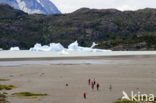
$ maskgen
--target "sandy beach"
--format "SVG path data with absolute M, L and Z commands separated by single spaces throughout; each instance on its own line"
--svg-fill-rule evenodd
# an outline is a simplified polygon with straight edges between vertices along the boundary
M 12 103 L 114 103 L 117 99 L 122 97 L 122 90 L 126 91 L 128 94 L 132 91 L 144 93 L 151 93 L 156 95 L 156 60 L 155 56 L 132 56 L 125 57 L 120 56 L 116 57 L 108 57 L 99 58 L 108 62 L 101 63 L 85 63 L 87 62 L 81 63 L 69 63 L 63 64 L 65 63 L 53 64 L 34 64 L 15 66 L 0 66 L 0 78 L 10 79 L 4 82 L 6 84 L 13 84 L 17 86 L 17 88 L 9 91 L 8 100 Z M 47 93 L 48 96 L 36 98 L 21 98 L 15 96 L 11 96 L 12 93 L 18 92 L 22 92 L 24 91 L 38 93 Z M 93 90 L 93 92 L 88 84 L 88 79 L 95 79 L 100 85 L 100 91 Z M 87 94 L 87 98 L 85 101 L 83 98 L 83 94 L 85 91 Z M 112 89 L 110 92 L 109 87 L 110 83 L 112 85 Z M 68 86 L 65 85 L 68 84 Z

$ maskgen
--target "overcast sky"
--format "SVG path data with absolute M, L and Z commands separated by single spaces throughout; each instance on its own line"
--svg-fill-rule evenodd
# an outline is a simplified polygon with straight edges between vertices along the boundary
M 121 10 L 133 10 L 140 9 L 148 7 L 152 8 L 156 8 L 156 0 L 51 0 L 58 8 L 62 13 L 69 13 L 74 11 L 80 8 L 84 7 L 93 8 L 100 9 L 115 8 Z

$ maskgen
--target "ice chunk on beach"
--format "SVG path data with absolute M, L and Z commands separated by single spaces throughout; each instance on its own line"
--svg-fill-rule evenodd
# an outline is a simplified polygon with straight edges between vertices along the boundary
M 11 46 L 10 51 L 19 51 L 20 50 L 19 47 L 12 47 Z

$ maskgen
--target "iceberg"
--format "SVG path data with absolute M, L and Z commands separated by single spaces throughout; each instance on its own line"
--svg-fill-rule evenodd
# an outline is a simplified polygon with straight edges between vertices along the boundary
M 66 49 L 59 43 L 50 43 L 51 52 L 52 51 L 60 51 Z
M 91 48 L 93 48 L 97 45 L 99 44 L 96 44 L 94 41 L 91 46 Z
M 46 45 L 42 46 L 42 45 L 38 43 L 36 44 L 35 44 L 33 48 L 30 48 L 30 51 L 50 51 L 50 50 L 49 46 Z
M 79 46 L 78 42 L 76 40 L 73 44 L 72 42 L 68 47 L 68 50 L 73 51 L 87 52 L 98 52 L 111 51 L 111 50 L 97 49 L 92 49 L 97 45 L 99 45 L 94 42 L 93 43 L 91 47 L 83 47 Z
M 19 51 L 20 50 L 19 47 L 12 47 L 11 46 L 10 51 Z
M 69 54 L 66 50 L 62 50 L 59 54 L 64 55 L 68 55 Z
M 40 52 L 47 51 L 60 51 L 66 49 L 59 43 L 50 43 L 50 46 L 46 45 L 42 46 L 42 45 L 38 43 L 33 46 L 35 47 L 28 49 L 31 51 L 42 51 Z
M 92 47 L 85 47 L 79 46 L 78 42 L 76 41 L 72 43 L 67 47 L 69 48 L 65 48 L 59 43 L 50 43 L 49 47 L 48 45 L 43 45 L 43 46 L 39 43 L 35 44 L 34 47 L 30 48 L 30 51 L 42 51 L 40 52 L 49 51 L 55 51 L 60 53 L 58 54 L 66 54 L 64 55 L 69 54 L 69 51 L 86 52 L 95 52 L 93 53 L 99 52 L 110 51 L 112 50 L 98 49 L 92 49 L 97 45 L 99 45 L 94 42 L 93 43 L 91 46 Z
M 74 41 L 76 42 L 72 43 L 68 46 L 68 50 L 77 51 L 79 49 L 79 45 L 77 41 Z

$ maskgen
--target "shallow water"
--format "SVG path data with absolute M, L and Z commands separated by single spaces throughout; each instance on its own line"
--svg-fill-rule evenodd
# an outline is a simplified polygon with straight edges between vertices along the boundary
M 22 58 L 45 58 L 62 57 L 83 57 L 102 56 L 120 56 L 133 55 L 131 56 L 138 55 L 156 55 L 156 51 L 111 51 L 95 53 L 89 52 L 78 52 L 70 51 L 69 54 L 65 55 L 59 54 L 59 52 L 34 52 L 26 50 L 21 50 L 19 51 L 0 51 L 0 58 L 1 60 L 6 59 L 13 58 L 11 59 Z M 62 65 L 67 64 L 99 64 L 105 64 L 114 63 L 118 62 L 116 60 L 112 60 L 92 59 L 88 59 L 84 60 L 85 59 L 81 60 L 43 60 L 37 61 L 39 60 L 22 61 L 0 61 L 0 66 L 16 66 L 23 65 L 40 64 L 45 65 L 54 64 L 58 64 Z M 124 62 L 126 62 L 125 59 Z
M 47 58 L 52 57 L 50 58 L 55 57 L 77 57 L 84 56 L 82 57 L 95 56 L 116 56 L 131 55 L 156 55 L 156 51 L 114 51 L 98 52 L 97 53 L 91 52 L 85 52 L 71 51 L 67 52 L 70 54 L 62 54 L 59 52 L 34 52 L 26 50 L 22 50 L 18 51 L 0 51 L 0 59 L 15 58 L 45 58 L 49 57 Z
M 47 60 L 49 61 L 45 60 L 38 61 L 32 60 L 34 61 L 0 61 L 0 66 L 13 66 L 28 65 L 34 64 L 49 65 L 74 65 L 77 64 L 75 65 L 80 64 L 104 64 L 111 63 L 112 60 Z

